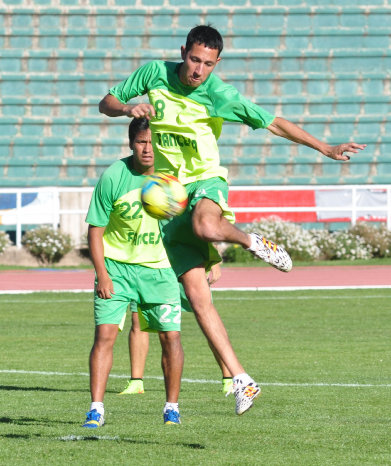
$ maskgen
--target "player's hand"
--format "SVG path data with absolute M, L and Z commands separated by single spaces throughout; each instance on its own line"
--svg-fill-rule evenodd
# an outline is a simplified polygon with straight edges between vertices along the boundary
M 144 103 L 140 104 L 132 105 L 127 105 L 125 113 L 127 117 L 134 118 L 141 118 L 145 117 L 149 120 L 156 115 L 154 107 L 150 104 Z
M 208 284 L 211 285 L 217 282 L 221 277 L 221 269 L 220 264 L 215 264 L 211 269 L 207 277 Z
M 111 299 L 113 294 L 115 294 L 114 291 L 112 280 L 108 277 L 101 279 L 103 278 L 99 279 L 98 280 L 96 291 L 99 298 L 104 299 Z
M 325 153 L 326 156 L 332 159 L 345 161 L 350 160 L 350 156 L 345 154 L 345 152 L 357 153 L 361 150 L 365 149 L 366 144 L 359 144 L 353 142 L 349 143 L 342 144 L 330 147 L 330 151 Z

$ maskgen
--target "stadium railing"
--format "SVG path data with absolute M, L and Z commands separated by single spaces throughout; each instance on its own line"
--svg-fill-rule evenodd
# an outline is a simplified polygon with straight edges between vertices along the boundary
M 391 231 L 391 184 L 368 185 L 359 185 L 265 186 L 231 186 L 229 193 L 229 204 L 235 213 L 238 223 L 250 223 L 264 217 L 277 216 L 283 220 L 311 224 L 349 223 L 353 225 L 358 221 L 384 222 Z M 79 222 L 83 225 L 93 187 L 37 187 L 35 188 L 0 188 L 0 229 L 16 230 L 16 247 L 21 248 L 22 233 L 25 226 L 49 224 L 56 228 L 62 229 L 67 216 L 69 234 L 81 232 L 74 226 Z M 1 204 L 1 196 L 6 194 L 16 196 L 15 207 L 6 209 Z M 35 201 L 22 205 L 22 196 L 37 193 Z M 72 238 L 76 244 L 80 244 L 80 236 Z M 63 194 L 74 194 L 72 201 Z M 78 195 L 83 195 L 83 202 L 78 201 Z

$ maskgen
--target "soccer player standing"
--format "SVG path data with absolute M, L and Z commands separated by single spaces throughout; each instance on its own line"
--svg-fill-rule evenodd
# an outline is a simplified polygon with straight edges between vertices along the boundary
M 212 243 L 222 241 L 239 244 L 255 255 L 284 271 L 289 271 L 292 265 L 289 257 L 283 249 L 255 233 L 247 234 L 233 225 L 233 215 L 227 204 L 228 190 L 226 169 L 220 166 L 217 142 L 224 121 L 244 123 L 254 129 L 266 128 L 274 134 L 311 147 L 336 160 L 348 160 L 347 152 L 357 152 L 366 146 L 353 143 L 331 146 L 322 142 L 289 121 L 272 115 L 243 97 L 234 87 L 223 82 L 212 72 L 221 59 L 220 54 L 223 48 L 223 40 L 218 31 L 210 26 L 197 26 L 189 32 L 185 46 L 181 46 L 181 63 L 158 61 L 149 62 L 133 72 L 125 81 L 113 87 L 100 103 L 99 110 L 110 117 L 125 116 L 133 118 L 147 117 L 151 119 L 152 141 L 154 148 L 156 170 L 177 176 L 186 187 L 189 195 L 189 204 L 186 213 L 166 223 L 163 228 L 165 246 L 172 266 L 182 283 L 200 326 L 208 339 L 233 375 L 236 403 L 236 413 L 241 414 L 250 408 L 261 389 L 246 372 L 236 356 L 219 315 L 211 302 L 209 290 L 205 277 L 205 271 L 214 263 L 219 262 L 220 258 Z M 133 105 L 126 103 L 133 98 L 147 93 L 150 102 Z
M 141 187 L 147 175 L 152 174 L 154 170 L 154 156 L 151 143 L 151 133 L 146 119 L 134 119 L 129 126 L 129 144 L 134 154 L 112 164 L 103 174 L 94 190 L 86 220 L 89 225 L 88 237 L 91 257 L 96 271 L 94 299 L 95 337 L 90 356 L 90 376 L 91 406 L 83 427 L 96 428 L 104 425 L 104 406 L 103 401 L 109 374 L 112 366 L 113 348 L 118 332 L 118 328 L 125 316 L 128 306 L 132 302 L 137 303 L 146 329 L 158 332 L 162 350 L 162 365 L 166 390 L 166 401 L 163 414 L 165 424 L 180 424 L 178 401 L 184 356 L 180 338 L 181 314 L 181 300 L 177 278 L 170 265 L 162 241 L 158 222 L 143 211 L 141 201 Z

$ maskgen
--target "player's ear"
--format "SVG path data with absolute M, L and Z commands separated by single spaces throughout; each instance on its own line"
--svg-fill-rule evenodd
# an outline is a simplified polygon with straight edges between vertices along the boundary
M 181 56 L 182 60 L 185 60 L 186 56 L 186 50 L 185 46 L 181 46 Z

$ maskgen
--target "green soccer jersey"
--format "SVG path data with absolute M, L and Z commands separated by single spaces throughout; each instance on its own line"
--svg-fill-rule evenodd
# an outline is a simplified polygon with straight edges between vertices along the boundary
M 104 172 L 94 190 L 87 215 L 86 222 L 92 225 L 105 228 L 103 239 L 105 257 L 121 262 L 141 265 L 152 268 L 168 268 L 170 265 L 163 245 L 158 223 L 143 210 L 141 200 L 141 187 L 146 177 L 132 169 L 132 156 L 117 161 Z
M 126 80 L 110 89 L 110 93 L 123 103 L 137 96 L 147 94 L 150 102 L 155 107 L 156 117 L 151 120 L 152 142 L 155 154 L 155 167 L 157 171 L 173 174 L 184 184 L 218 176 L 227 179 L 227 170 L 221 167 L 217 143 L 224 121 L 238 122 L 246 124 L 252 128 L 265 128 L 273 122 L 274 116 L 245 98 L 232 86 L 224 82 L 211 72 L 206 81 L 196 88 L 190 87 L 181 83 L 178 73 L 181 63 L 153 61 L 144 65 L 129 76 Z

